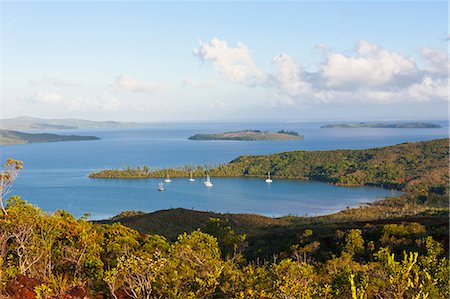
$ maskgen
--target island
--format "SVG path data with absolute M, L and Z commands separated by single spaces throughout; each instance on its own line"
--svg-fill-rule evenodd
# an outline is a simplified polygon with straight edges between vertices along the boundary
M 227 140 L 250 141 L 259 141 L 282 140 L 302 140 L 305 138 L 297 133 L 299 132 L 285 130 L 281 130 L 277 132 L 271 132 L 256 130 L 240 130 L 242 131 L 226 132 L 222 133 L 206 134 L 196 134 L 187 138 L 190 140 Z
M 404 122 L 394 123 L 369 123 L 362 122 L 358 123 L 354 123 L 336 124 L 329 124 L 321 126 L 321 128 L 327 128 L 325 129 L 332 128 L 409 128 L 422 128 L 420 129 L 426 128 L 424 129 L 433 128 L 441 128 L 441 126 L 439 125 L 430 123 L 414 122 L 402 123 Z
M 0 145 L 13 144 L 23 144 L 34 143 L 51 142 L 70 141 L 93 140 L 98 140 L 101 138 L 94 136 L 90 136 L 68 135 L 61 135 L 46 133 L 33 134 L 16 131 L 6 130 L 0 130 Z

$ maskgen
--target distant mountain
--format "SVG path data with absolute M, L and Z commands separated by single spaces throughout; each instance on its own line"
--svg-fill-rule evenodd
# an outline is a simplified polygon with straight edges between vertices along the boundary
M 0 130 L 0 144 L 25 144 L 30 143 L 51 142 L 70 141 L 93 140 L 99 140 L 100 138 L 93 136 L 64 135 L 51 134 L 45 133 L 35 134 L 31 134 L 22 132 L 6 130 Z
M 367 123 L 361 122 L 361 123 L 339 124 L 330 124 L 321 126 L 321 128 L 441 128 L 441 126 L 436 124 L 428 123 L 415 122 L 403 123 L 404 122 L 396 123 Z
M 51 130 L 78 129 L 101 128 L 108 128 L 131 127 L 136 125 L 136 123 L 127 122 L 105 121 L 94 121 L 79 119 L 45 119 L 24 116 L 20 117 L 12 118 L 8 119 L 0 120 L 0 128 L 4 130 Z

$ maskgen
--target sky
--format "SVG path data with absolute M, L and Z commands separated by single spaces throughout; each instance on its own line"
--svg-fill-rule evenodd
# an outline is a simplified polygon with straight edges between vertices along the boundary
M 2 118 L 9 118 L 24 115 L 47 118 L 81 118 L 85 119 L 152 122 L 171 121 L 221 121 L 228 120 L 251 121 L 398 120 L 433 120 L 448 118 L 448 1 L 377 1 L 310 1 L 168 1 L 5 1 L 1 4 L 2 61 L 1 96 Z

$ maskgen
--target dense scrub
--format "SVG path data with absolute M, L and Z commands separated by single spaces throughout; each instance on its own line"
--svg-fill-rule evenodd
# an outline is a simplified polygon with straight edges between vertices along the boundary
M 10 283 L 19 277 L 33 278 L 37 283 L 32 291 L 39 298 L 69 298 L 68 292 L 76 287 L 85 289 L 89 298 L 121 297 L 132 298 L 380 298 L 447 298 L 449 294 L 448 259 L 442 245 L 431 236 L 426 226 L 415 222 L 399 224 L 369 224 L 362 229 L 352 228 L 334 231 L 332 240 L 333 254 L 329 256 L 324 255 L 329 245 L 320 241 L 315 230 L 304 228 L 297 231 L 295 243 L 285 250 L 266 260 L 246 260 L 242 254 L 247 242 L 245 234 L 235 233 L 227 222 L 216 218 L 208 219 L 203 232 L 199 230 L 180 234 L 175 241 L 169 241 L 161 235 L 144 235 L 119 223 L 110 224 L 93 224 L 83 218 L 77 219 L 62 210 L 50 215 L 16 197 L 12 197 L 0 219 L 0 277 L 3 294 L 8 290 Z
M 318 180 L 345 186 L 356 186 L 369 185 L 402 190 L 414 195 L 420 200 L 433 200 L 437 202 L 444 200 L 447 205 L 449 171 L 448 170 L 449 148 L 449 139 L 439 139 L 425 142 L 407 143 L 387 147 L 362 150 L 303 151 L 296 151 L 270 155 L 250 156 L 241 156 L 227 164 L 215 166 L 207 165 L 191 165 L 170 169 L 152 169 L 146 166 L 142 167 L 110 170 L 104 170 L 90 175 L 91 178 L 139 178 L 162 177 L 169 175 L 173 177 L 188 177 L 191 172 L 197 177 L 202 177 L 208 174 L 218 177 L 233 177 L 244 176 L 263 177 L 270 171 L 273 178 L 289 178 Z
M 214 218 L 219 219 L 237 234 L 246 234 L 246 245 L 242 253 L 245 258 L 250 261 L 270 259 L 274 256 L 286 251 L 298 241 L 298 237 L 306 228 L 315 231 L 314 237 L 310 240 L 320 242 L 322 246 L 315 256 L 316 260 L 324 261 L 338 254 L 340 249 L 337 245 L 336 231 L 347 231 L 351 229 L 360 229 L 365 236 L 371 236 L 370 241 L 376 242 L 382 235 L 374 234 L 372 229 L 387 224 L 403 225 L 414 222 L 418 222 L 425 227 L 427 234 L 442 243 L 444 250 L 448 252 L 449 229 L 448 208 L 441 208 L 431 207 L 426 204 L 415 203 L 410 199 L 402 197 L 381 200 L 372 204 L 345 210 L 334 214 L 322 216 L 287 216 L 279 218 L 273 218 L 250 214 L 223 214 L 211 212 L 177 209 L 163 210 L 150 213 L 136 212 L 132 213 L 128 212 L 119 215 L 108 220 L 102 220 L 97 223 L 108 224 L 119 222 L 144 234 L 159 234 L 174 242 L 179 235 L 185 232 L 190 233 L 198 229 L 209 233 L 209 219 Z M 413 249 L 415 245 L 410 242 L 407 248 Z

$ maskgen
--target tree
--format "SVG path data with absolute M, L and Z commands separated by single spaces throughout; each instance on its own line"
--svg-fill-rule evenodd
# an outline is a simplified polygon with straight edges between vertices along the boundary
M 345 240 L 344 251 L 353 256 L 356 254 L 361 254 L 364 250 L 364 240 L 362 236 L 362 231 L 359 229 L 351 229 L 346 235 Z
M 161 257 L 159 252 L 155 252 L 152 256 L 147 254 L 141 255 L 129 254 L 122 256 L 118 259 L 117 267 L 110 270 L 105 273 L 104 281 L 107 283 L 113 297 L 117 298 L 115 293 L 118 288 L 122 287 L 126 294 L 131 297 L 137 299 L 145 299 L 156 298 L 157 294 L 153 294 L 153 289 L 156 282 L 156 279 L 166 262 L 165 258 Z
M 3 204 L 3 200 L 6 195 L 10 193 L 12 185 L 19 173 L 19 170 L 23 168 L 23 162 L 9 158 L 4 165 L 3 170 L 0 174 L 0 202 L 1 208 L 6 216 L 7 212 Z
M 205 232 L 217 238 L 217 241 L 224 257 L 234 257 L 243 251 L 246 245 L 246 234 L 235 234 L 228 220 L 223 222 L 220 218 L 210 218 L 205 228 Z

